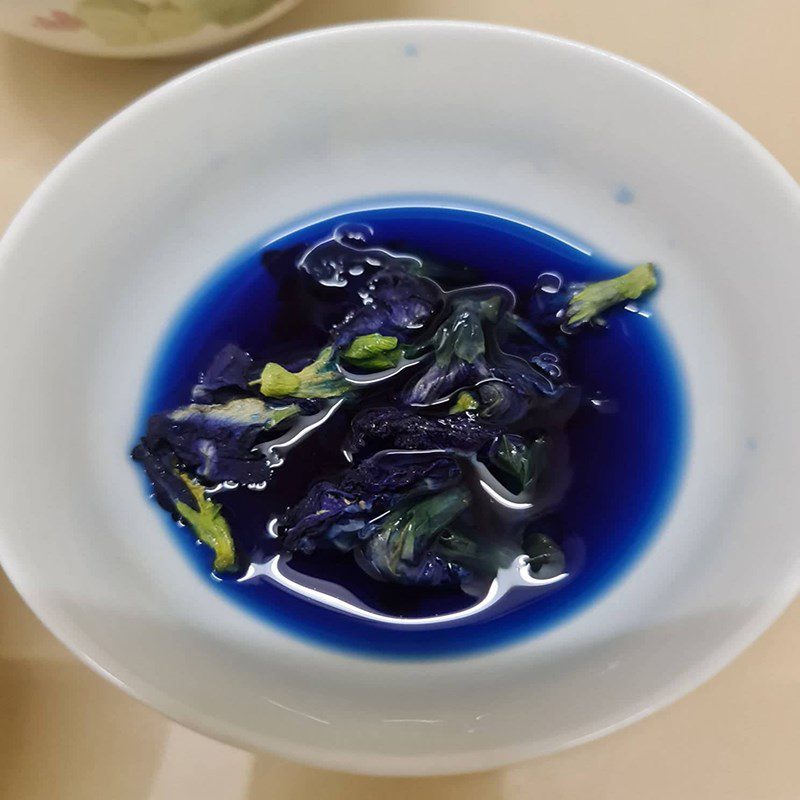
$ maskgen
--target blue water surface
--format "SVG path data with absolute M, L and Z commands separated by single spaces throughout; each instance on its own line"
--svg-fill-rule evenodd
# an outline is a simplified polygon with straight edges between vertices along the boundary
M 607 328 L 586 330 L 574 337 L 566 364 L 571 380 L 583 387 L 585 401 L 567 428 L 574 478 L 560 509 L 545 522 L 546 531 L 559 540 L 566 554 L 571 578 L 539 594 L 521 590 L 490 616 L 431 628 L 401 628 L 358 619 L 295 596 L 267 582 L 211 578 L 211 554 L 153 504 L 153 514 L 161 514 L 201 575 L 227 597 L 270 623 L 315 643 L 379 657 L 447 657 L 481 650 L 539 633 L 595 600 L 623 575 L 655 535 L 678 487 L 686 437 L 687 410 L 679 370 L 655 308 L 646 300 L 633 310 L 617 309 L 607 315 Z M 185 404 L 201 371 L 224 344 L 234 342 L 255 356 L 277 360 L 302 346 L 321 347 L 325 338 L 309 321 L 311 310 L 287 303 L 286 266 L 308 246 L 327 237 L 342 222 L 366 223 L 374 229 L 373 245 L 420 255 L 443 265 L 473 270 L 482 282 L 504 283 L 516 291 L 519 309 L 524 309 L 539 273 L 556 272 L 570 281 L 598 280 L 625 269 L 532 226 L 491 214 L 437 207 L 406 207 L 366 210 L 340 215 L 308 226 L 253 248 L 223 267 L 196 294 L 164 337 L 144 399 L 142 425 L 149 414 Z M 343 465 L 340 446 L 345 424 L 334 420 L 287 460 L 264 493 L 238 491 L 232 499 L 229 519 L 240 550 L 248 551 L 263 539 L 264 519 L 300 497 L 308 482 Z M 414 601 L 416 615 L 452 610 L 464 599 L 422 598 Z M 381 585 L 363 576 L 360 594 L 376 608 L 389 599 Z M 345 580 L 359 580 L 349 561 L 327 567 Z M 661 265 L 661 280 L 669 281 L 669 265 Z

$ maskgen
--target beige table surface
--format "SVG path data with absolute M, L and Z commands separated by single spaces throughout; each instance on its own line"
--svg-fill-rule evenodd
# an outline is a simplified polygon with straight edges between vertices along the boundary
M 107 800 L 223 800 L 434 799 L 578 798 L 585 800 L 793 800 L 800 798 L 800 602 L 796 604 L 760 641 L 715 679 L 668 709 L 603 740 L 497 772 L 442 779 L 373 779 L 309 769 L 265 755 L 255 756 L 215 742 L 178 726 L 133 700 L 83 667 L 38 622 L 0 575 L 0 798 Z M 670 76 L 716 104 L 763 142 L 797 179 L 800 175 L 800 0 L 306 0 L 303 6 L 261 34 L 261 38 L 334 23 L 387 17 L 436 17 L 481 20 L 523 26 L 582 40 L 625 55 Z M 110 62 L 59 54 L 0 35 L 0 231 L 51 167 L 87 133 L 131 100 L 195 62 Z

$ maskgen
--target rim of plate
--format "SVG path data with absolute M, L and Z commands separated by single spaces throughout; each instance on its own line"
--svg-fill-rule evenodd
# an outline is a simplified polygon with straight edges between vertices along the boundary
M 51 193 L 107 135 L 147 109 L 152 103 L 228 63 L 246 59 L 256 52 L 292 47 L 294 43 L 396 29 L 449 29 L 528 40 L 532 43 L 543 41 L 582 52 L 596 59 L 614 61 L 644 81 L 660 85 L 677 94 L 746 147 L 758 163 L 795 206 L 800 221 L 800 185 L 767 148 L 730 117 L 708 101 L 660 73 L 627 58 L 578 41 L 533 30 L 498 24 L 451 20 L 427 20 L 423 18 L 342 24 L 291 34 L 247 46 L 201 64 L 148 91 L 95 128 L 48 173 L 18 211 L 0 239 L 0 270 L 9 268 L 5 263 L 44 197 Z M 800 567 L 784 580 L 775 586 L 767 602 L 753 611 L 747 623 L 695 665 L 691 673 L 666 683 L 643 708 L 593 732 L 550 747 L 526 742 L 509 749 L 465 751 L 443 768 L 442 759 L 436 755 L 414 760 L 414 770 L 408 771 L 408 757 L 384 758 L 382 768 L 361 770 L 368 775 L 440 775 L 478 772 L 590 742 L 627 726 L 671 704 L 720 672 L 772 625 L 800 592 Z M 102 677 L 169 718 L 205 735 L 249 750 L 253 743 L 220 723 L 208 723 L 201 713 L 187 708 L 146 681 L 118 674 L 126 670 L 103 666 L 93 639 L 72 630 L 66 617 L 31 585 L 24 563 L 14 558 L 5 543 L 5 535 L 0 527 L 0 564 L 12 585 L 41 622 L 77 658 Z M 297 748 L 272 737 L 271 752 L 300 763 L 343 770 L 341 759 L 327 750 L 308 746 Z

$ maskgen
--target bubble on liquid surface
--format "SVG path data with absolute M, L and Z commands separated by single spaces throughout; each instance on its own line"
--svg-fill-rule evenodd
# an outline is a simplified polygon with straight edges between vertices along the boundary
M 535 291 L 542 292 L 546 294 L 555 294 L 560 290 L 563 284 L 563 279 L 559 274 L 552 272 L 544 272 L 539 275 L 534 288 Z
M 297 268 L 305 272 L 321 285 L 329 287 L 341 288 L 347 286 L 349 277 L 359 277 L 369 270 L 373 272 L 379 269 L 393 265 L 402 268 L 418 268 L 422 262 L 414 256 L 396 253 L 383 249 L 369 246 L 374 233 L 371 226 L 359 223 L 345 223 L 336 227 L 331 235 L 308 248 L 298 260 Z

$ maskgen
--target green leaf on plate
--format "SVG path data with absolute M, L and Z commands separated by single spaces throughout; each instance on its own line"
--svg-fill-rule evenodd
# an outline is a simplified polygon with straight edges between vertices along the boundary
M 183 7 L 189 7 L 208 21 L 227 27 L 237 25 L 253 19 L 271 6 L 275 4 L 276 0 L 173 0 Z
M 122 47 L 149 44 L 188 35 L 200 29 L 206 20 L 191 6 L 168 0 L 151 4 L 133 0 L 78 0 L 74 14 L 84 22 L 88 30 L 104 40 L 108 45 Z

